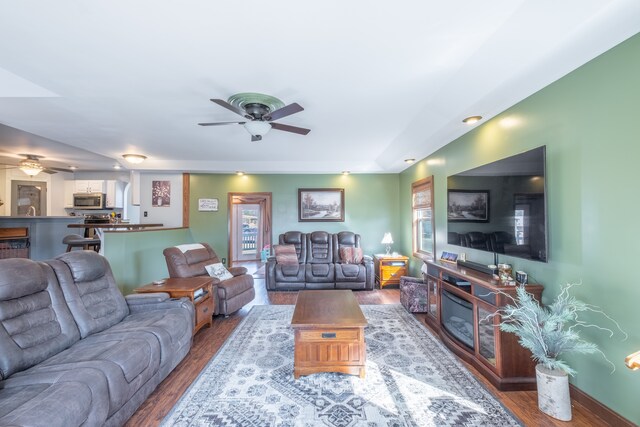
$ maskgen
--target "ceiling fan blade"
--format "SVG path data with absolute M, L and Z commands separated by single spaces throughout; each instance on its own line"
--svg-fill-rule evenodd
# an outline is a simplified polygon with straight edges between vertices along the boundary
M 310 129 L 303 128 L 284 124 L 276 123 L 270 123 L 273 129 L 300 134 L 303 135 L 307 135 L 310 131 Z
M 237 124 L 243 124 L 247 122 L 214 122 L 212 123 L 198 123 L 198 125 L 203 126 L 216 126 L 220 125 Z
M 262 140 L 262 136 L 260 135 L 252 135 L 251 140 L 253 142 L 261 141 Z
M 270 121 L 276 120 L 293 114 L 304 110 L 303 107 L 296 103 L 292 103 L 273 112 L 265 116 L 265 120 Z
M 42 172 L 49 174 L 55 174 L 58 172 L 52 169 L 54 168 L 44 168 L 43 167 Z
M 246 113 L 242 110 L 227 102 L 221 99 L 209 99 L 213 102 L 237 114 L 244 117 L 249 118 Z
M 44 171 L 48 173 L 63 172 L 70 173 L 74 173 L 74 171 L 70 169 L 54 167 L 46 167 Z M 51 171 L 52 172 L 47 172 L 47 171 Z

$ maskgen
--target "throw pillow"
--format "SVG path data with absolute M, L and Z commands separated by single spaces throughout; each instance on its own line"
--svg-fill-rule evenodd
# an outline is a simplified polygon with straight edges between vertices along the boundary
M 298 264 L 298 259 L 295 247 L 294 245 L 275 245 L 274 248 L 276 259 L 278 264 L 287 264 L 289 265 Z
M 339 252 L 340 258 L 343 264 L 344 263 L 349 264 L 354 263 L 354 254 L 353 247 L 347 246 L 343 246 L 345 247 L 340 247 Z
M 362 248 L 357 248 L 349 246 L 345 246 L 340 248 L 339 252 L 341 261 L 344 263 L 349 264 L 353 263 L 358 264 L 362 262 L 363 257 L 363 253 Z
M 216 263 L 205 266 L 205 268 L 209 276 L 217 278 L 221 281 L 227 280 L 228 279 L 233 278 L 233 275 L 226 269 L 222 263 Z

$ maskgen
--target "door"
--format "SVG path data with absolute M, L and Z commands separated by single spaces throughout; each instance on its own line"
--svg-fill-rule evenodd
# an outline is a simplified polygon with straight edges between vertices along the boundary
M 241 261 L 258 260 L 260 257 L 260 250 L 262 249 L 261 224 L 261 208 L 259 204 L 243 204 L 233 204 L 234 227 L 233 234 L 234 242 L 233 246 L 234 250 L 232 261 Z
M 254 261 L 261 261 L 261 250 L 271 245 L 271 193 L 229 193 L 229 254 L 230 266 L 237 262 Z
M 32 181 L 17 181 L 12 181 L 11 198 L 11 210 L 13 216 L 46 216 L 46 196 L 47 186 L 46 182 Z

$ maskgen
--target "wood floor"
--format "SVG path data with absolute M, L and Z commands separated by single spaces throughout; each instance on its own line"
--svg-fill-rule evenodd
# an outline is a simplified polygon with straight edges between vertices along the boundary
M 195 335 L 192 350 L 170 375 L 164 380 L 127 423 L 126 427 L 149 426 L 157 426 L 208 362 L 215 354 L 242 319 L 246 316 L 253 305 L 295 304 L 298 292 L 266 292 L 263 278 L 255 276 L 256 297 L 252 303 L 230 317 L 215 316 L 211 328 L 204 328 Z M 527 426 L 605 426 L 612 425 L 589 411 L 579 403 L 574 402 L 573 411 L 573 420 L 569 422 L 557 421 L 541 413 L 537 407 L 537 396 L 535 391 L 515 392 L 500 392 L 490 384 L 469 365 L 467 365 L 470 371 L 511 411 Z M 387 289 L 381 290 L 354 292 L 359 304 L 399 304 L 399 290 Z M 416 315 L 421 320 L 424 325 L 423 315 Z

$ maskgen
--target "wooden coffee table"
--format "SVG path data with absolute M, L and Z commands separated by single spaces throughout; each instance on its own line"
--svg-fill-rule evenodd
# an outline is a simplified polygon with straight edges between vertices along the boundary
M 291 324 L 295 332 L 294 345 L 294 376 L 297 380 L 300 376 L 321 372 L 337 372 L 365 377 L 366 350 L 364 336 L 364 328 L 367 322 L 351 290 L 306 290 L 299 292 Z

